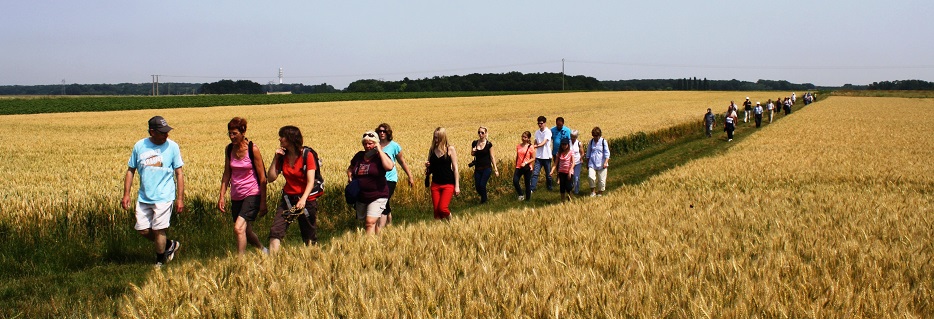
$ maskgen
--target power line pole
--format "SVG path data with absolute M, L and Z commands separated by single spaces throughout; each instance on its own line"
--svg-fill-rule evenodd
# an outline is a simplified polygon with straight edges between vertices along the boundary
M 566 59 L 562 58 L 562 73 L 561 71 L 562 77 L 562 91 L 566 90 L 565 89 L 565 60 Z
M 66 80 L 64 79 L 63 78 L 61 82 L 62 84 L 62 95 L 65 95 L 66 93 Z

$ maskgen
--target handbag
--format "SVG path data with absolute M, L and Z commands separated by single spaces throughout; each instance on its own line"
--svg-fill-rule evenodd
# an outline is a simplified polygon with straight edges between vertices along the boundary
M 354 205 L 358 200 L 361 191 L 360 186 L 359 180 L 353 179 L 345 188 L 345 199 L 348 205 Z

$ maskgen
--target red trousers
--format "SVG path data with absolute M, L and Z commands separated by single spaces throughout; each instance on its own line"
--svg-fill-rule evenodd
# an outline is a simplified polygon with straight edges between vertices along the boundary
M 451 201 L 455 190 L 455 185 L 451 184 L 439 184 L 431 183 L 431 192 L 433 205 L 434 219 L 442 219 L 449 218 L 451 213 L 449 207 Z

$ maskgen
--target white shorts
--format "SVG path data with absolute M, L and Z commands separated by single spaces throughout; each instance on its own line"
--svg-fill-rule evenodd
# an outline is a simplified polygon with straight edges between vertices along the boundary
M 135 230 L 143 230 L 147 229 L 160 230 L 169 228 L 173 205 L 174 202 L 167 202 L 152 204 L 144 203 L 137 201 L 136 210 L 136 221 Z
M 379 198 L 370 203 L 363 203 L 359 202 L 355 203 L 355 207 L 357 219 L 362 220 L 366 217 L 375 218 L 381 217 L 383 212 L 386 208 L 386 204 L 388 203 L 388 198 Z

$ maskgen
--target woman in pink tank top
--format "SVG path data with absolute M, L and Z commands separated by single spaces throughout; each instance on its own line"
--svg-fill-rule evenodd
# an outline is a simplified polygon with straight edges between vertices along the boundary
M 228 136 L 231 142 L 225 149 L 225 167 L 219 194 L 218 207 L 222 212 L 227 212 L 225 199 L 229 186 L 232 208 L 230 213 L 234 223 L 234 230 L 236 235 L 238 252 L 240 255 L 244 254 L 248 243 L 265 253 L 268 251 L 262 244 L 252 228 L 252 222 L 258 217 L 263 217 L 267 213 L 266 200 L 266 183 L 265 168 L 259 148 L 244 136 L 247 126 L 247 120 L 236 116 L 228 124 Z

